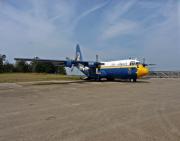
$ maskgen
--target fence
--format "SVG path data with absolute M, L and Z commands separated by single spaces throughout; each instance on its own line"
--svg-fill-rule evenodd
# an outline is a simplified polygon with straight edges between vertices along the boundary
M 153 78 L 180 78 L 180 71 L 153 71 L 149 73 L 148 77 Z

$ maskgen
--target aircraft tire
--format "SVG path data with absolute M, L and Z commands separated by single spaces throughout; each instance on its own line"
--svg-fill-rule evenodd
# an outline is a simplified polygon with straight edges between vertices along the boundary
M 114 81 L 114 78 L 107 78 L 107 81 Z

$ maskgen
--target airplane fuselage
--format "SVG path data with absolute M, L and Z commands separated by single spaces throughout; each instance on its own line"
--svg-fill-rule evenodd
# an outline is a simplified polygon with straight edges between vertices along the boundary
M 140 78 L 148 74 L 149 72 L 148 68 L 142 65 L 138 60 L 134 59 L 130 59 L 126 60 L 120 60 L 116 61 L 100 62 L 104 65 L 100 65 L 100 67 L 95 69 L 96 68 L 90 67 L 88 69 L 88 67 L 81 69 L 80 69 L 83 73 L 87 75 L 89 79 L 98 79 L 105 78 L 109 80 L 120 79 L 127 79 L 131 80 L 136 81 L 137 78 Z

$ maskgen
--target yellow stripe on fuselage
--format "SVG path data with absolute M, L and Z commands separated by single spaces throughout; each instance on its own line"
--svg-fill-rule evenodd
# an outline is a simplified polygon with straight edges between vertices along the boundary
M 102 66 L 99 68 L 104 69 L 110 69 L 115 68 L 113 69 L 120 68 L 137 68 L 137 66 L 135 65 L 131 66 Z

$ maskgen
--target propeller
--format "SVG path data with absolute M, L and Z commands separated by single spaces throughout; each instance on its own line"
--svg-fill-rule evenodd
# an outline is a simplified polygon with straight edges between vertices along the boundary
M 96 55 L 96 62 L 100 61 L 99 60 L 99 55 Z
M 146 63 L 146 59 L 144 58 L 143 57 L 142 64 L 144 67 L 147 66 L 149 65 L 147 64 Z
M 67 63 L 68 61 L 68 65 L 70 68 L 71 73 L 73 71 L 75 66 L 74 65 L 73 63 L 72 65 L 72 60 L 68 57 L 66 57 Z
M 0 53 L 0 60 L 1 58 L 4 62 L 6 58 L 6 55 L 1 55 Z
M 71 72 L 74 71 L 74 64 L 72 64 L 71 71 Z
M 96 60 L 95 64 L 96 68 L 96 74 L 99 74 L 100 68 L 100 66 L 103 64 L 99 62 L 99 55 L 96 55 Z
M 98 70 L 100 66 L 99 59 L 99 55 L 96 55 L 96 62 L 95 63 L 97 69 L 98 67 Z
M 153 66 L 157 64 L 148 64 L 147 65 L 146 60 L 147 59 L 143 58 L 142 64 L 144 67 L 147 66 Z

